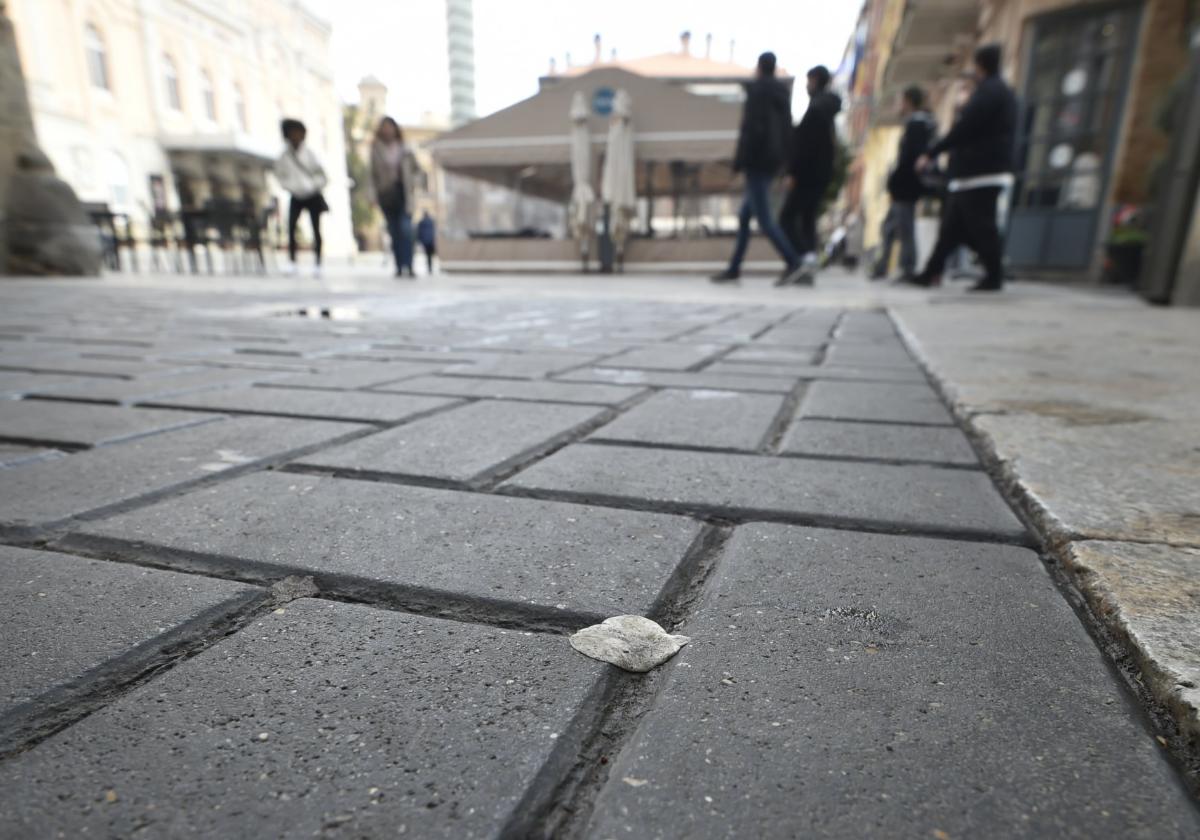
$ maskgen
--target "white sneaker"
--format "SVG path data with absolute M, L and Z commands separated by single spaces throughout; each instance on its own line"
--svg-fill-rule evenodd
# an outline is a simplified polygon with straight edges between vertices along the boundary
M 320 265 L 315 265 L 312 271 L 312 279 L 320 279 L 322 276 L 322 270 Z
M 288 262 L 282 269 L 282 274 L 285 276 L 295 276 L 298 270 L 295 262 Z

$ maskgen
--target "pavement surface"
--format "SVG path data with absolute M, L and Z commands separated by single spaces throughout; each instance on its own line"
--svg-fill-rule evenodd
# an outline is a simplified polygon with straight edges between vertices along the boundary
M 994 395 L 1032 380 L 1016 350 L 1046 311 L 1089 305 L 1103 319 L 1150 311 L 1129 300 L 1019 285 L 999 301 L 872 286 L 848 275 L 823 276 L 816 290 L 775 290 L 762 280 L 722 289 L 688 278 L 455 277 L 396 282 L 348 269 L 323 282 L 254 278 L 111 277 L 97 281 L 6 281 L 0 291 L 0 600 L 9 618 L 0 634 L 0 837 L 445 837 L 449 838 L 1196 837 L 1200 830 L 1186 697 L 1165 694 L 1156 663 L 1195 655 L 1196 507 L 1175 497 L 1168 525 L 1113 510 L 1097 525 L 1094 493 L 1152 492 L 1125 474 L 1111 483 L 1079 466 L 1095 491 L 1061 487 L 1047 446 L 1078 454 L 1072 434 L 1158 421 L 1142 478 L 1197 488 L 1169 441 L 1184 441 L 1194 400 L 1163 388 L 1164 407 L 1064 395 L 1061 381 L 1044 392 Z M 633 675 L 574 653 L 565 635 L 615 614 L 644 614 L 693 641 L 655 672 Z M 1063 428 L 990 434 L 983 418 L 1017 419 L 1047 416 Z M 1010 448 L 1038 463 L 1038 494 L 1021 490 L 1025 468 L 1005 457 Z M 1066 335 L 1053 356 L 1062 374 L 1088 345 Z M 1105 457 L 1131 447 L 1128 437 L 1106 440 Z M 971 408 L 1007 399 L 1003 414 Z

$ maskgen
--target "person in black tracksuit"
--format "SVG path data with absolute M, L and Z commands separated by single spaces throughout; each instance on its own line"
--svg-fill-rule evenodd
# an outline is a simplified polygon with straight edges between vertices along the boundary
M 761 230 L 769 239 L 785 262 L 785 268 L 779 279 L 780 284 L 794 282 L 801 266 L 799 256 L 771 214 L 769 196 L 771 185 L 785 165 L 791 121 L 790 91 L 776 76 L 776 56 L 768 51 L 758 58 L 756 78 L 746 88 L 746 96 L 735 156 L 734 170 L 745 175 L 744 199 L 739 212 L 739 227 L 734 251 L 727 269 L 711 278 L 716 283 L 736 282 L 749 244 L 751 219 L 756 219 Z
M 809 106 L 792 133 L 786 182 L 789 190 L 780 214 L 780 224 L 789 237 L 804 266 L 804 276 L 800 282 L 810 281 L 817 266 L 817 220 L 825 193 L 834 174 L 836 144 L 834 121 L 841 108 L 841 97 L 827 90 L 832 74 L 823 66 L 816 66 L 807 73 L 807 88 L 810 98 Z
M 1001 190 L 1012 183 L 1013 151 L 1017 114 L 1017 101 L 1011 89 L 1000 76 L 1001 46 L 993 44 L 980 47 L 975 54 L 975 74 L 979 83 L 950 131 L 917 160 L 917 169 L 924 170 L 942 153 L 950 152 L 948 194 L 936 246 L 924 270 L 912 281 L 918 285 L 929 286 L 939 282 L 947 257 L 958 245 L 966 245 L 977 253 L 985 270 L 985 277 L 971 290 L 983 292 L 999 291 L 1003 286 L 1003 263 L 1002 244 L 996 220 L 997 202 Z
M 915 221 L 916 205 L 925 190 L 915 164 L 933 142 L 936 126 L 932 115 L 924 108 L 925 94 L 921 87 L 913 86 L 904 90 L 900 114 L 905 118 L 905 128 L 900 141 L 896 163 L 887 180 L 887 188 L 890 198 L 890 207 L 882 226 L 882 248 L 873 273 L 873 279 L 883 279 L 886 275 L 894 242 L 899 241 L 902 280 L 911 280 L 916 274 L 917 253 L 915 237 Z

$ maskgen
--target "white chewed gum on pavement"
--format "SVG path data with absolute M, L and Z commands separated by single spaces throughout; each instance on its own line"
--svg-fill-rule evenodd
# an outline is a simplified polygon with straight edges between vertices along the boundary
M 672 657 L 691 640 L 688 636 L 668 634 L 659 624 L 645 617 L 634 615 L 621 615 L 606 619 L 601 623 L 581 629 L 569 638 L 572 647 L 586 656 L 616 665 L 624 670 L 640 673 L 648 672 Z

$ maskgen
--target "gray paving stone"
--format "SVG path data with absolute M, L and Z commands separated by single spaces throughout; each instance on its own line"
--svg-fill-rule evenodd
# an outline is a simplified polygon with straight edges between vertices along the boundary
M 188 428 L 45 461 L 7 468 L 4 475 L 5 491 L 0 497 L 0 528 L 21 529 L 50 524 L 100 508 L 191 483 L 229 469 L 248 466 L 304 448 L 337 439 L 368 427 L 353 424 L 252 417 L 221 419 Z
M 978 459 L 967 437 L 957 428 L 945 427 L 844 422 L 803 419 L 793 423 L 783 439 L 781 452 L 789 454 L 861 458 L 892 461 L 911 461 L 960 465 L 978 465 Z
M 16 836 L 327 837 L 499 838 L 503 825 L 554 750 L 604 667 L 577 655 L 560 636 L 527 634 L 336 603 L 298 600 L 2 766 L 0 819 Z
M 652 387 L 718 390 L 785 394 L 795 386 L 796 377 L 745 374 L 739 370 L 727 373 L 713 372 L 711 365 L 709 370 L 694 372 L 680 372 L 591 367 L 558 375 L 554 381 L 575 382 L 595 382 Z
M 404 379 L 438 372 L 447 366 L 435 363 L 403 362 L 373 363 L 350 362 L 338 365 L 325 361 L 318 372 L 258 380 L 266 387 L 307 388 L 325 390 L 352 390 L 384 385 Z
M 753 339 L 752 347 L 775 346 L 798 348 L 807 348 L 821 345 L 828 341 L 830 330 L 822 327 L 807 327 L 791 328 L 784 326 L 779 326 Z
M 456 404 L 455 400 L 434 397 L 366 392 L 337 393 L 308 389 L 249 387 L 205 392 L 151 401 L 152 405 L 238 413 L 366 422 L 395 422 L 431 412 Z
M 5 643 L 0 646 L 0 715 L 53 689 L 76 681 L 134 649 L 211 610 L 237 605 L 261 590 L 224 581 L 76 557 L 58 553 L 0 546 L 0 607 L 5 617 Z
M 593 433 L 592 439 L 728 449 L 754 450 L 759 447 L 783 405 L 783 396 L 726 391 L 702 390 L 687 391 L 670 390 L 656 394 Z
M 586 836 L 643 838 L 954 837 L 1184 838 L 1200 833 L 1196 809 L 1095 646 L 1032 552 L 1014 548 L 754 524 L 738 530 L 698 617 L 683 629 L 693 640 L 673 661 L 665 690 L 616 761 Z
M 820 348 L 818 344 L 808 348 L 799 348 L 759 346 L 754 345 L 739 348 L 729 353 L 721 361 L 726 362 L 764 364 L 769 365 L 791 365 L 808 366 L 814 363 Z
M 134 379 L 93 378 L 70 385 L 57 385 L 49 381 L 45 387 L 34 387 L 28 391 L 34 395 L 66 400 L 80 400 L 106 403 L 129 404 L 140 401 L 241 385 L 246 385 L 269 378 L 260 373 L 230 368 L 203 367 L 187 369 L 176 374 L 159 377 Z
M 911 369 L 920 369 L 906 349 L 898 341 L 879 344 L 851 344 L 835 343 L 826 351 L 825 362 L 829 364 L 863 367 L 881 367 Z
M 806 418 L 834 419 L 939 425 L 953 425 L 953 418 L 933 389 L 926 385 L 901 383 L 857 383 L 825 381 L 814 383 L 808 390 L 800 406 L 800 416 Z
M 563 498 L 600 500 L 662 509 L 755 518 L 764 516 L 808 523 L 825 523 L 868 528 L 1017 539 L 1026 538 L 1024 529 L 984 473 L 913 465 L 904 466 L 583 444 L 570 446 L 516 475 L 501 487 L 512 492 L 551 493 Z
M 0 405 L 0 436 L 11 441 L 31 442 L 49 446 L 88 447 L 104 445 L 211 421 L 211 415 L 96 404 L 84 404 L 45 400 L 1 400 Z
M 0 468 L 14 466 L 33 461 L 54 457 L 60 457 L 64 455 L 61 451 L 42 447 L 14 444 L 0 443 Z
M 141 376 L 154 376 L 172 374 L 180 365 L 163 364 L 131 358 L 109 358 L 78 355 L 62 356 L 51 351 L 47 354 L 15 359 L 5 358 L 0 361 L 0 367 L 29 372 L 52 373 L 129 378 Z
M 0 370 L 0 398 L 6 399 L 21 397 L 36 391 L 56 391 L 78 385 L 85 386 L 97 381 L 109 381 L 108 378 L 73 376 L 60 374 L 53 374 Z
M 439 593 L 450 593 L 473 602 L 503 601 L 514 605 L 600 616 L 627 613 L 646 613 L 700 529 L 695 521 L 680 517 L 517 498 L 308 475 L 267 472 L 244 476 L 131 512 L 77 526 L 66 544 L 115 546 L 117 542 L 135 544 L 151 555 L 165 549 L 210 557 L 219 568 L 254 570 L 269 580 L 295 573 L 352 578 L 364 586 L 398 586 Z
M 582 354 L 563 351 L 552 353 L 495 353 L 482 357 L 474 363 L 448 372 L 469 376 L 505 377 L 519 379 L 541 379 L 558 372 L 578 367 L 587 363 L 602 354 Z
M 727 348 L 728 344 L 661 344 L 639 347 L 604 359 L 600 364 L 606 367 L 685 371 L 701 364 Z
M 858 367 L 827 365 L 792 364 L 788 363 L 772 364 L 722 360 L 711 365 L 702 372 L 730 376 L 767 376 L 788 377 L 792 379 L 817 380 L 926 383 L 926 377 L 916 368 L 911 369 L 880 367 Z
M 598 405 L 619 405 L 644 392 L 643 388 L 603 384 L 592 384 L 542 380 L 522 380 L 491 378 L 473 378 L 457 375 L 418 377 L 372 390 L 388 393 L 434 394 L 438 395 L 547 402 L 559 402 Z
M 484 479 L 535 453 L 563 442 L 584 425 L 602 415 L 603 409 L 591 406 L 491 401 L 481 401 L 303 457 L 299 464 L 370 474 L 391 474 L 461 482 Z

